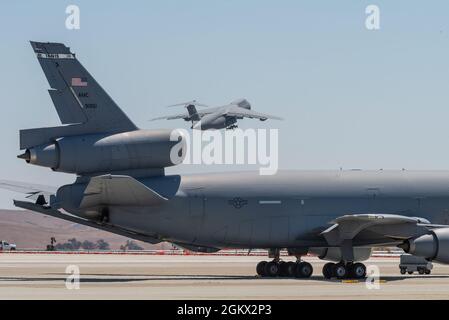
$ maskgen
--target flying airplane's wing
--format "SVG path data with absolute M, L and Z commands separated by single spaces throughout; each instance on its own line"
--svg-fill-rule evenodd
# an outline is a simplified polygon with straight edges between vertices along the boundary
M 385 243 L 401 241 L 427 233 L 431 229 L 439 228 L 448 226 L 431 224 L 429 221 L 423 218 L 389 214 L 356 214 L 352 215 L 345 215 L 332 221 L 332 226 L 320 233 L 327 241 L 330 246 L 336 246 L 340 245 L 346 241 L 353 241 L 360 245 L 365 245 L 382 242 L 381 239 L 385 239 Z
M 48 201 L 49 196 L 55 194 L 57 190 L 57 187 L 43 185 L 21 182 L 5 180 L 0 180 L 0 188 L 16 192 L 27 194 L 27 198 L 35 200 L 41 195 Z
M 186 112 L 183 113 L 174 115 L 167 116 L 163 116 L 150 119 L 150 121 L 161 120 L 167 120 L 184 119 L 185 121 L 189 121 L 190 119 L 190 117 L 188 113 Z
M 269 119 L 282 120 L 282 118 L 272 115 L 262 113 L 251 110 L 234 105 L 231 105 L 223 109 L 223 115 L 229 116 L 233 116 L 239 118 L 254 118 L 259 119 L 264 121 L 265 120 Z
M 162 204 L 169 200 L 130 176 L 105 175 L 91 178 L 84 192 L 84 196 L 79 207 L 86 208 L 101 205 L 139 206 L 154 206 Z
M 155 118 L 150 119 L 150 121 L 161 120 L 166 120 L 183 119 L 186 121 L 191 121 L 191 117 L 188 112 L 183 112 L 185 113 L 175 114 L 176 115 L 163 116 Z M 210 108 L 199 110 L 196 112 L 200 118 L 208 114 L 210 114 L 215 112 L 220 108 L 218 107 L 212 107 L 214 108 Z

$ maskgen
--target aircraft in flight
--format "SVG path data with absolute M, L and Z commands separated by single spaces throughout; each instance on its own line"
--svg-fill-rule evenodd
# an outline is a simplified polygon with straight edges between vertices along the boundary
M 189 102 L 182 103 L 169 106 L 169 107 L 184 106 L 188 111 L 180 114 L 168 116 L 159 117 L 151 119 L 152 121 L 157 120 L 163 120 L 183 119 L 192 122 L 192 129 L 204 130 L 215 129 L 233 129 L 237 128 L 237 120 L 245 118 L 258 119 L 261 121 L 265 121 L 268 119 L 282 120 L 282 118 L 275 116 L 262 113 L 251 110 L 251 104 L 244 98 L 238 99 L 226 105 L 219 107 L 208 108 L 198 111 L 196 107 L 207 107 L 207 105 L 202 104 L 194 100 Z
M 314 253 L 327 262 L 321 271 L 326 278 L 363 278 L 366 274 L 366 267 L 362 262 L 370 257 L 372 246 L 397 246 L 411 254 L 442 263 L 449 263 L 449 171 L 278 171 L 276 175 L 267 176 L 252 172 L 201 174 L 183 176 L 165 174 L 165 168 L 175 165 L 168 154 L 176 141 L 170 140 L 171 130 L 141 130 L 132 122 L 79 62 L 74 54 L 64 44 L 30 42 L 51 87 L 49 92 L 63 126 L 20 130 L 20 149 L 24 151 L 18 157 L 30 164 L 46 167 L 52 170 L 76 175 L 75 182 L 57 188 L 18 182 L 0 181 L 0 187 L 25 193 L 29 199 L 13 202 L 18 207 L 151 243 L 166 241 L 196 252 L 216 252 L 223 248 L 268 249 L 269 261 L 262 261 L 256 265 L 256 272 L 263 277 L 279 276 L 309 278 L 313 272 L 313 266 L 303 259 L 309 253 Z M 284 248 L 296 261 L 282 260 L 279 252 Z

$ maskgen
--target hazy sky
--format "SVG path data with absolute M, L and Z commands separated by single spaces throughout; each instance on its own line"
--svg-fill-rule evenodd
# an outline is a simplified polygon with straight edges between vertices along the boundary
M 336 169 L 340 168 L 387 169 L 449 169 L 449 1 L 319 1 L 204 0 L 152 1 L 56 1 L 2 1 L 0 5 L 0 82 L 2 107 L 0 178 L 56 185 L 73 181 L 73 176 L 29 165 L 18 159 L 18 129 L 58 125 L 59 121 L 47 91 L 49 87 L 28 40 L 64 42 L 72 48 L 81 62 L 131 118 L 142 128 L 175 127 L 189 127 L 185 122 L 148 122 L 147 119 L 168 113 L 163 106 L 192 99 L 214 105 L 223 104 L 240 97 L 246 97 L 258 111 L 278 114 L 286 119 L 282 122 L 246 120 L 240 123 L 243 129 L 251 126 L 280 128 L 280 167 L 292 169 Z M 68 4 L 77 4 L 81 11 L 81 30 L 65 29 L 65 9 Z M 365 28 L 365 9 L 370 3 L 380 7 L 380 31 L 370 31 Z M 185 166 L 168 170 L 179 173 L 224 170 L 230 168 Z M 11 207 L 12 192 L 0 192 L 0 207 Z

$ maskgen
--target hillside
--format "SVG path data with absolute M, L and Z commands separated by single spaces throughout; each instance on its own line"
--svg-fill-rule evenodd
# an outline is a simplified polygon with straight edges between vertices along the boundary
M 110 244 L 111 249 L 119 249 L 121 245 L 125 244 L 128 238 L 66 221 L 32 212 L 19 210 L 0 210 L 0 239 L 4 240 L 17 244 L 17 249 L 45 249 L 47 244 L 49 244 L 51 237 L 55 237 L 58 243 L 63 243 L 72 238 L 82 241 L 86 240 L 95 242 L 101 238 Z M 134 241 L 145 249 L 152 249 L 171 248 L 169 244 L 164 243 L 155 245 Z

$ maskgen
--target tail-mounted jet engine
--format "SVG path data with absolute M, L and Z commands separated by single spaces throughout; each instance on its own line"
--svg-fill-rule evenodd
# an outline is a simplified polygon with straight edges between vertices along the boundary
M 114 172 L 128 170 L 169 167 L 181 163 L 185 156 L 185 142 L 182 138 L 182 134 L 167 130 L 153 131 L 137 130 L 129 132 L 113 134 L 97 134 L 65 137 L 58 139 L 51 143 L 37 146 L 28 149 L 22 154 L 18 156 L 31 164 L 48 167 L 55 171 L 88 175 L 93 173 Z
M 433 260 L 442 263 L 449 263 L 449 228 L 442 228 L 438 229 L 434 229 L 428 234 L 423 235 L 412 239 L 407 240 L 402 244 L 398 246 L 403 249 L 405 252 L 414 255 L 423 257 L 429 260 Z

